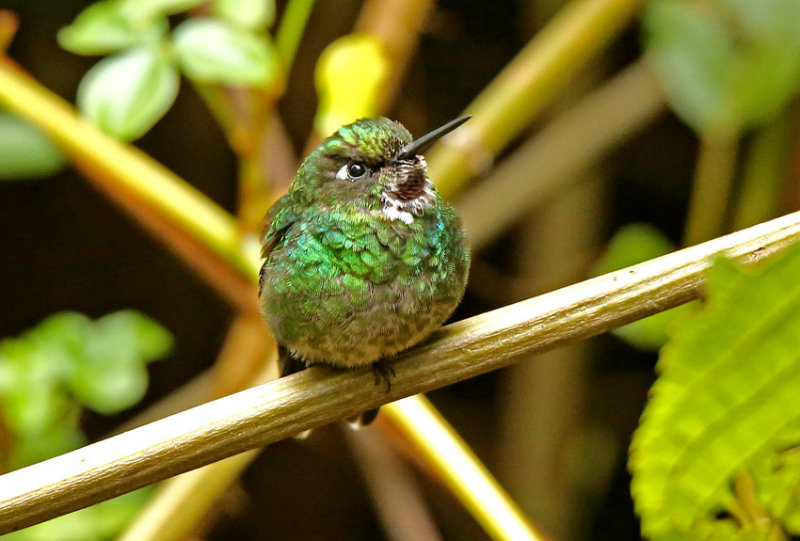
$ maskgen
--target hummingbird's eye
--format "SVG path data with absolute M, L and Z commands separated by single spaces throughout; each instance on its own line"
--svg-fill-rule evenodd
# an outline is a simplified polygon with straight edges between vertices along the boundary
M 363 177 L 367 173 L 367 169 L 363 163 L 357 162 L 352 162 L 347 165 L 347 172 L 348 176 L 352 179 L 357 179 Z

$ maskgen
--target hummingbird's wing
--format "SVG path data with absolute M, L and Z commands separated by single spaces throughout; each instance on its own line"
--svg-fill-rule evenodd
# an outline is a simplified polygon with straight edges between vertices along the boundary
M 261 252 L 262 258 L 266 259 L 274 248 L 283 238 L 287 229 L 298 219 L 291 210 L 289 194 L 286 194 L 275 202 L 267 212 L 264 223 L 261 240 L 262 249 Z
M 259 279 L 259 297 L 263 288 L 264 272 L 267 259 L 272 251 L 283 239 L 286 232 L 292 224 L 296 222 L 297 217 L 291 209 L 290 200 L 290 195 L 286 194 L 274 203 L 267 213 L 265 219 L 261 240 L 262 249 L 261 253 L 264 263 L 261 268 Z

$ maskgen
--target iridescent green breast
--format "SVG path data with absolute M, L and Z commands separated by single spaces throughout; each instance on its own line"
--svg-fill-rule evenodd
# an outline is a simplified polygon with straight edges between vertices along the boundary
M 275 216 L 270 233 L 281 234 L 268 252 L 262 274 L 261 309 L 278 341 L 303 360 L 351 367 L 369 364 L 408 348 L 422 340 L 448 318 L 462 297 L 467 279 L 469 255 L 463 234 L 454 211 L 436 195 L 436 204 L 426 209 L 409 223 L 389 219 L 380 208 L 367 208 L 354 204 L 342 204 L 332 208 L 311 204 L 298 211 L 288 204 L 284 211 L 290 217 Z

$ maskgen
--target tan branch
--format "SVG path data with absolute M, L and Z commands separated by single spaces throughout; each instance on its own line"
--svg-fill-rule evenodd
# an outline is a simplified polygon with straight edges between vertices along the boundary
M 399 356 L 394 364 L 397 374 L 388 393 L 383 386 L 376 386 L 370 369 L 345 372 L 318 367 L 231 395 L 46 461 L 0 476 L 0 534 L 64 514 L 186 471 L 401 398 L 445 386 L 513 363 L 522 353 L 531 354 L 592 336 L 698 297 L 704 274 L 714 256 L 725 255 L 749 261 L 759 260 L 800 238 L 800 213 L 794 213 L 748 229 L 447 326 L 425 344 Z

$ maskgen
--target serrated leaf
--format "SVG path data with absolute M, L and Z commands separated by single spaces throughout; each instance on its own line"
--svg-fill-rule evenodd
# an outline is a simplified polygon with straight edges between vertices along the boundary
M 273 0 L 214 0 L 211 6 L 212 13 L 217 17 L 225 20 L 241 27 L 256 30 L 264 29 L 271 25 L 274 19 L 275 13 L 275 5 Z
M 194 80 L 205 83 L 216 83 L 231 86 L 267 87 L 277 79 L 279 67 L 278 57 L 270 41 L 266 36 L 235 28 L 220 20 L 209 18 L 192 18 L 182 23 L 174 32 L 174 46 L 184 73 Z
M 630 468 L 633 474 L 632 488 L 636 509 L 642 520 L 642 532 L 650 539 L 700 539 L 699 533 L 714 525 L 718 514 L 732 509 L 737 497 L 732 488 L 735 479 L 756 460 L 784 450 L 791 439 L 800 439 L 800 283 L 800 249 L 794 247 L 785 256 L 758 270 L 740 268 L 729 262 L 716 262 L 709 273 L 706 290 L 707 302 L 694 316 L 684 318 L 673 331 L 673 337 L 663 349 L 658 366 L 659 374 L 631 446 Z
M 389 74 L 390 61 L 383 45 L 373 36 L 365 34 L 351 34 L 338 39 L 329 45 L 319 57 L 315 71 L 315 82 L 319 99 L 319 104 L 314 123 L 316 129 L 323 137 L 331 134 L 342 125 L 350 123 L 360 118 L 377 116 L 380 99 Z
M 605 252 L 594 268 L 594 274 L 598 275 L 621 269 L 669 253 L 676 248 L 655 226 L 643 223 L 633 223 L 621 227 L 612 238 Z M 668 330 L 676 319 L 692 309 L 692 306 L 687 304 L 654 315 L 615 329 L 612 333 L 636 348 L 648 351 L 657 351 L 667 340 Z
M 62 169 L 66 162 L 66 158 L 60 150 L 41 130 L 18 117 L 8 114 L 0 113 L 0 173 L 0 180 L 18 180 L 29 179 L 53 175 Z
M 773 118 L 797 92 L 800 84 L 800 3 L 793 0 L 714 0 L 710 2 L 696 2 L 689 0 L 653 0 L 647 3 L 644 20 L 645 46 L 673 108 L 680 117 L 697 131 L 706 135 L 731 136 L 744 129 L 756 126 Z
M 100 61 L 86 73 L 78 88 L 77 102 L 81 113 L 106 133 L 123 140 L 133 140 L 144 134 L 165 114 L 176 98 L 179 84 L 179 74 L 157 49 L 149 47 L 139 47 Z
M 132 19 L 123 11 L 121 2 L 115 0 L 108 0 L 91 4 L 77 16 L 73 23 L 61 29 L 58 33 L 58 41 L 62 48 L 74 53 L 84 55 L 106 55 L 136 45 L 155 42 L 166 34 L 168 27 L 166 19 L 154 18 Z

